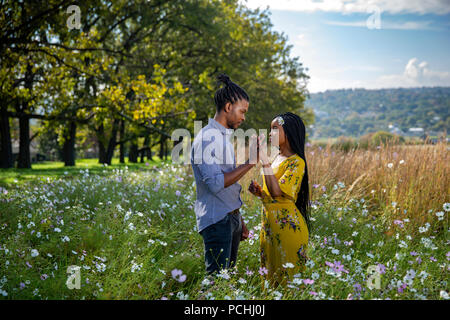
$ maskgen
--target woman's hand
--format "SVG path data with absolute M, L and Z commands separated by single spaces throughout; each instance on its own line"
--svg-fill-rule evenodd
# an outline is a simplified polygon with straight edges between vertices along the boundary
M 256 182 L 252 180 L 251 181 L 251 182 L 248 189 L 250 193 L 251 193 L 256 196 L 262 198 L 262 187 Z
M 265 165 L 269 164 L 269 160 L 267 154 L 267 143 L 266 143 L 264 134 L 261 134 L 258 138 L 258 150 L 259 160 L 263 163 L 261 164 Z
M 243 241 L 246 240 L 249 236 L 249 231 L 245 224 L 243 219 L 241 215 L 242 230 L 241 239 L 239 240 Z

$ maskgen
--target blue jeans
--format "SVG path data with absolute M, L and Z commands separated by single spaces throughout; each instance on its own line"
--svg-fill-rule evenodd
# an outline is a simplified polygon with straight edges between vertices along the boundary
M 219 269 L 226 269 L 234 266 L 236 262 L 238 249 L 241 238 L 242 230 L 241 216 L 238 210 L 237 213 L 228 213 L 225 218 L 214 224 L 207 227 L 203 230 L 200 233 L 203 238 L 205 250 L 205 260 L 206 270 L 208 274 L 221 271 Z

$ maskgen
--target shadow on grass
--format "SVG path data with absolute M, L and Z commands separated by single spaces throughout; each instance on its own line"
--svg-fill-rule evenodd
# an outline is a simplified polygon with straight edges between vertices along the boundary
M 128 158 L 125 158 L 125 163 L 120 163 L 119 158 L 113 158 L 111 164 L 107 166 L 98 163 L 98 159 L 76 159 L 76 165 L 71 167 L 65 167 L 64 162 L 56 161 L 46 161 L 33 164 L 31 169 L 19 169 L 15 168 L 5 169 L 0 169 L 0 186 L 7 187 L 16 186 L 35 179 L 44 179 L 48 178 L 52 179 L 57 178 L 60 176 L 67 176 L 67 177 L 79 175 L 81 170 L 89 169 L 90 173 L 102 175 L 104 170 L 123 169 L 126 165 L 130 171 L 148 170 L 152 170 L 166 163 L 171 163 L 170 157 L 166 160 L 160 160 L 159 158 L 155 157 L 153 161 L 146 161 L 142 163 L 132 163 L 128 162 Z

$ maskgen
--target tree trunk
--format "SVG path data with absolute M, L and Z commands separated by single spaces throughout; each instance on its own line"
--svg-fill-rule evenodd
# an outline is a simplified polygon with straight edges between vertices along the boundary
M 68 132 L 66 133 L 65 140 L 63 148 L 63 154 L 65 165 L 66 166 L 75 166 L 75 150 L 76 128 L 76 123 L 72 120 L 69 125 Z
M 99 158 L 99 163 L 103 164 L 106 163 L 106 149 L 104 144 L 102 140 L 104 137 L 104 127 L 103 122 L 96 131 L 97 135 L 97 139 L 99 152 L 98 156 Z
M 119 124 L 119 120 L 115 119 L 113 121 L 111 137 L 110 137 L 107 150 L 106 156 L 107 164 L 110 165 L 111 165 L 112 160 L 114 153 L 115 148 L 117 144 L 117 134 L 119 127 L 118 129 Z
M 19 117 L 19 123 L 20 135 L 19 145 L 18 168 L 31 168 L 30 145 L 30 134 L 29 117 L 25 114 L 22 113 Z
M 120 163 L 125 163 L 125 144 L 126 143 L 122 142 L 120 144 Z M 125 120 L 121 120 L 120 125 L 120 141 L 122 141 L 126 138 L 124 138 L 125 132 Z
M 14 167 L 14 163 L 13 159 L 12 148 L 11 136 L 10 129 L 9 118 L 7 114 L 7 106 L 2 103 L 1 107 L 0 130 L 0 153 L 1 157 L 0 160 L 0 164 L 1 168 L 10 168 Z
M 149 137 L 147 134 L 144 139 L 144 142 L 143 147 L 141 153 L 141 161 L 139 162 L 143 163 L 144 161 L 145 156 L 147 153 L 147 149 L 149 141 Z
M 129 162 L 133 163 L 137 163 L 138 161 L 138 149 L 137 140 L 135 139 L 131 141 L 131 144 L 129 150 L 128 158 Z
M 153 161 L 151 147 L 152 149 L 151 140 L 151 135 L 148 135 L 148 145 L 147 154 L 147 158 L 149 161 Z
M 165 154 L 165 149 L 164 151 L 165 143 L 165 137 L 162 135 L 161 134 L 160 143 L 159 158 L 162 160 Z

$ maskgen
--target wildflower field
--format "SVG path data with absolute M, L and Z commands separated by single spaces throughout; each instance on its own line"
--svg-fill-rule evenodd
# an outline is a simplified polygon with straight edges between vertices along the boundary
M 0 298 L 5 299 L 449 299 L 449 279 L 450 263 L 448 214 L 450 210 L 449 148 L 447 144 L 412 146 L 382 146 L 373 150 L 336 151 L 315 146 L 306 147 L 311 189 L 313 228 L 311 232 L 306 272 L 299 274 L 285 287 L 263 289 L 264 284 L 259 262 L 259 242 L 261 203 L 246 190 L 252 178 L 262 183 L 257 166 L 241 181 L 244 206 L 240 209 L 250 231 L 250 237 L 240 245 L 237 267 L 214 277 L 205 277 L 202 237 L 197 233 L 194 212 L 195 186 L 190 166 L 174 165 L 169 162 L 104 166 L 78 162 L 76 168 L 56 168 L 22 179 L 17 170 L 2 170 L 0 196 Z M 68 288 L 68 266 L 78 266 L 81 288 Z

